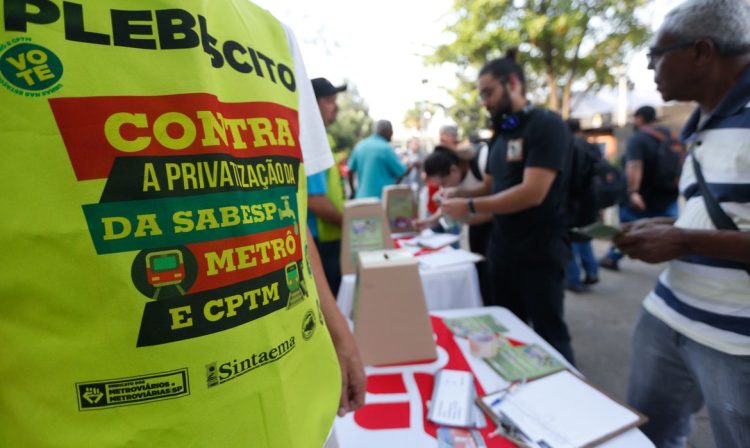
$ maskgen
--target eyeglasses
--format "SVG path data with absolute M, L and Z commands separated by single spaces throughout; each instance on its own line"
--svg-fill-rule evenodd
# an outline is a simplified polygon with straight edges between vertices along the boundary
M 682 49 L 688 48 L 694 45 L 696 41 L 689 41 L 661 47 L 653 47 L 649 48 L 649 52 L 647 53 L 647 57 L 650 65 L 655 59 L 669 52 Z
M 486 101 L 495 91 L 500 85 L 507 86 L 507 77 L 497 78 L 498 83 L 479 90 L 478 95 L 478 100 L 481 102 Z
M 481 101 L 486 101 L 494 92 L 497 88 L 498 87 L 497 85 L 493 85 L 493 86 L 479 90 L 478 95 L 478 99 L 481 103 Z

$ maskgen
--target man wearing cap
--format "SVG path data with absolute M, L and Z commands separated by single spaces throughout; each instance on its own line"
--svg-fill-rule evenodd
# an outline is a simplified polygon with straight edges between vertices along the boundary
M 676 218 L 678 210 L 677 201 L 679 193 L 677 183 L 666 185 L 662 182 L 659 165 L 662 159 L 659 155 L 661 141 L 671 136 L 670 131 L 662 126 L 653 126 L 656 121 L 656 110 L 650 106 L 642 106 L 635 111 L 634 118 L 635 134 L 631 136 L 627 143 L 625 158 L 625 167 L 627 182 L 627 197 L 620 206 L 620 223 L 626 223 L 645 218 L 664 217 Z M 608 252 L 599 262 L 602 267 L 611 270 L 619 270 L 619 260 L 624 256 L 613 245 Z
M 344 200 L 344 193 L 343 182 L 336 164 L 326 170 L 307 177 L 308 189 L 308 226 L 317 244 L 327 279 L 333 293 L 337 295 L 341 280 L 340 257 L 342 216 Z M 346 90 L 346 85 L 334 86 L 328 79 L 320 77 L 311 81 L 324 126 L 328 128 L 335 120 L 338 113 L 337 94 Z M 335 142 L 328 133 L 328 140 L 333 150 Z

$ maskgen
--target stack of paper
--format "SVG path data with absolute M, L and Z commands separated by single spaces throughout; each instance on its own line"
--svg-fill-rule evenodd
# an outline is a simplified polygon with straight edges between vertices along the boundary
M 534 447 L 567 448 L 578 448 L 596 445 L 645 422 L 646 418 L 626 406 L 615 401 L 593 386 L 569 371 L 564 370 L 524 384 L 511 391 L 500 391 L 483 397 L 479 400 L 481 405 L 495 421 L 510 425 L 517 431 L 528 445 Z
M 446 248 L 440 251 L 419 256 L 418 258 L 420 266 L 430 268 L 436 268 L 463 263 L 473 263 L 483 260 L 482 256 L 465 250 L 459 249 Z
M 471 372 L 444 369 L 435 374 L 435 384 L 427 416 L 429 420 L 437 424 L 454 427 L 473 428 L 481 428 L 486 426 L 486 421 L 480 409 L 475 405 L 476 395 L 473 376 Z
M 497 323 L 491 314 L 480 315 L 457 318 L 447 318 L 443 320 L 446 325 L 457 337 L 467 337 L 472 334 L 477 333 L 487 333 L 494 334 L 508 331 L 505 327 Z
M 436 233 L 428 230 L 413 238 L 402 242 L 403 245 L 411 245 L 423 248 L 435 249 L 449 245 L 459 241 L 460 235 L 445 233 Z

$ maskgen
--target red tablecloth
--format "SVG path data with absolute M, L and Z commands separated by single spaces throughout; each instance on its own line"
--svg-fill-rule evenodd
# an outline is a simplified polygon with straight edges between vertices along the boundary
M 410 427 L 410 405 L 408 401 L 402 402 L 368 404 L 354 413 L 354 421 L 363 428 L 371 430 L 390 430 Z M 449 357 L 448 362 L 443 368 L 471 372 L 470 366 L 457 344 L 451 331 L 440 318 L 432 316 L 431 321 L 437 344 L 446 351 Z M 368 376 L 367 392 L 374 395 L 381 394 L 407 394 L 407 388 L 403 380 L 403 374 L 380 374 Z M 423 428 L 426 433 L 435 438 L 438 426 L 427 420 L 427 402 L 431 397 L 434 385 L 434 375 L 425 373 L 415 373 L 414 376 L 422 401 Z M 514 447 L 515 445 L 500 436 L 488 437 L 497 427 L 488 419 L 488 426 L 480 431 L 488 448 Z M 480 396 L 492 391 L 485 391 L 475 378 L 475 385 L 477 392 Z M 517 345 L 521 344 L 513 341 Z

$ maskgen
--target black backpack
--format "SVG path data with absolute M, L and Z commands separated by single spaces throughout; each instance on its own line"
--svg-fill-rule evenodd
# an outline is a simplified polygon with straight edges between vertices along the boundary
M 595 197 L 595 202 L 597 210 L 604 209 L 623 202 L 627 196 L 627 181 L 623 170 L 609 163 L 605 158 L 601 158 L 597 164 L 593 180 Z
M 618 204 L 625 197 L 626 187 L 626 180 L 623 172 L 609 163 L 601 154 L 597 146 L 588 142 L 582 137 L 574 136 L 572 140 L 572 157 L 568 190 L 567 211 L 571 227 L 580 227 L 596 222 L 599 210 Z
M 571 143 L 572 158 L 570 167 L 567 206 L 567 213 L 569 217 L 569 226 L 574 227 L 581 227 L 596 221 L 597 211 L 595 204 L 595 195 L 593 187 L 593 181 L 597 160 L 596 148 L 594 148 L 582 137 L 574 136 Z
M 655 171 L 656 175 L 651 184 L 655 190 L 660 191 L 674 192 L 678 191 L 678 185 L 685 154 L 683 145 L 674 139 L 672 137 L 669 131 L 665 129 L 658 129 L 648 126 L 640 127 L 643 132 L 659 141 L 659 145 L 656 152 L 655 163 Z

